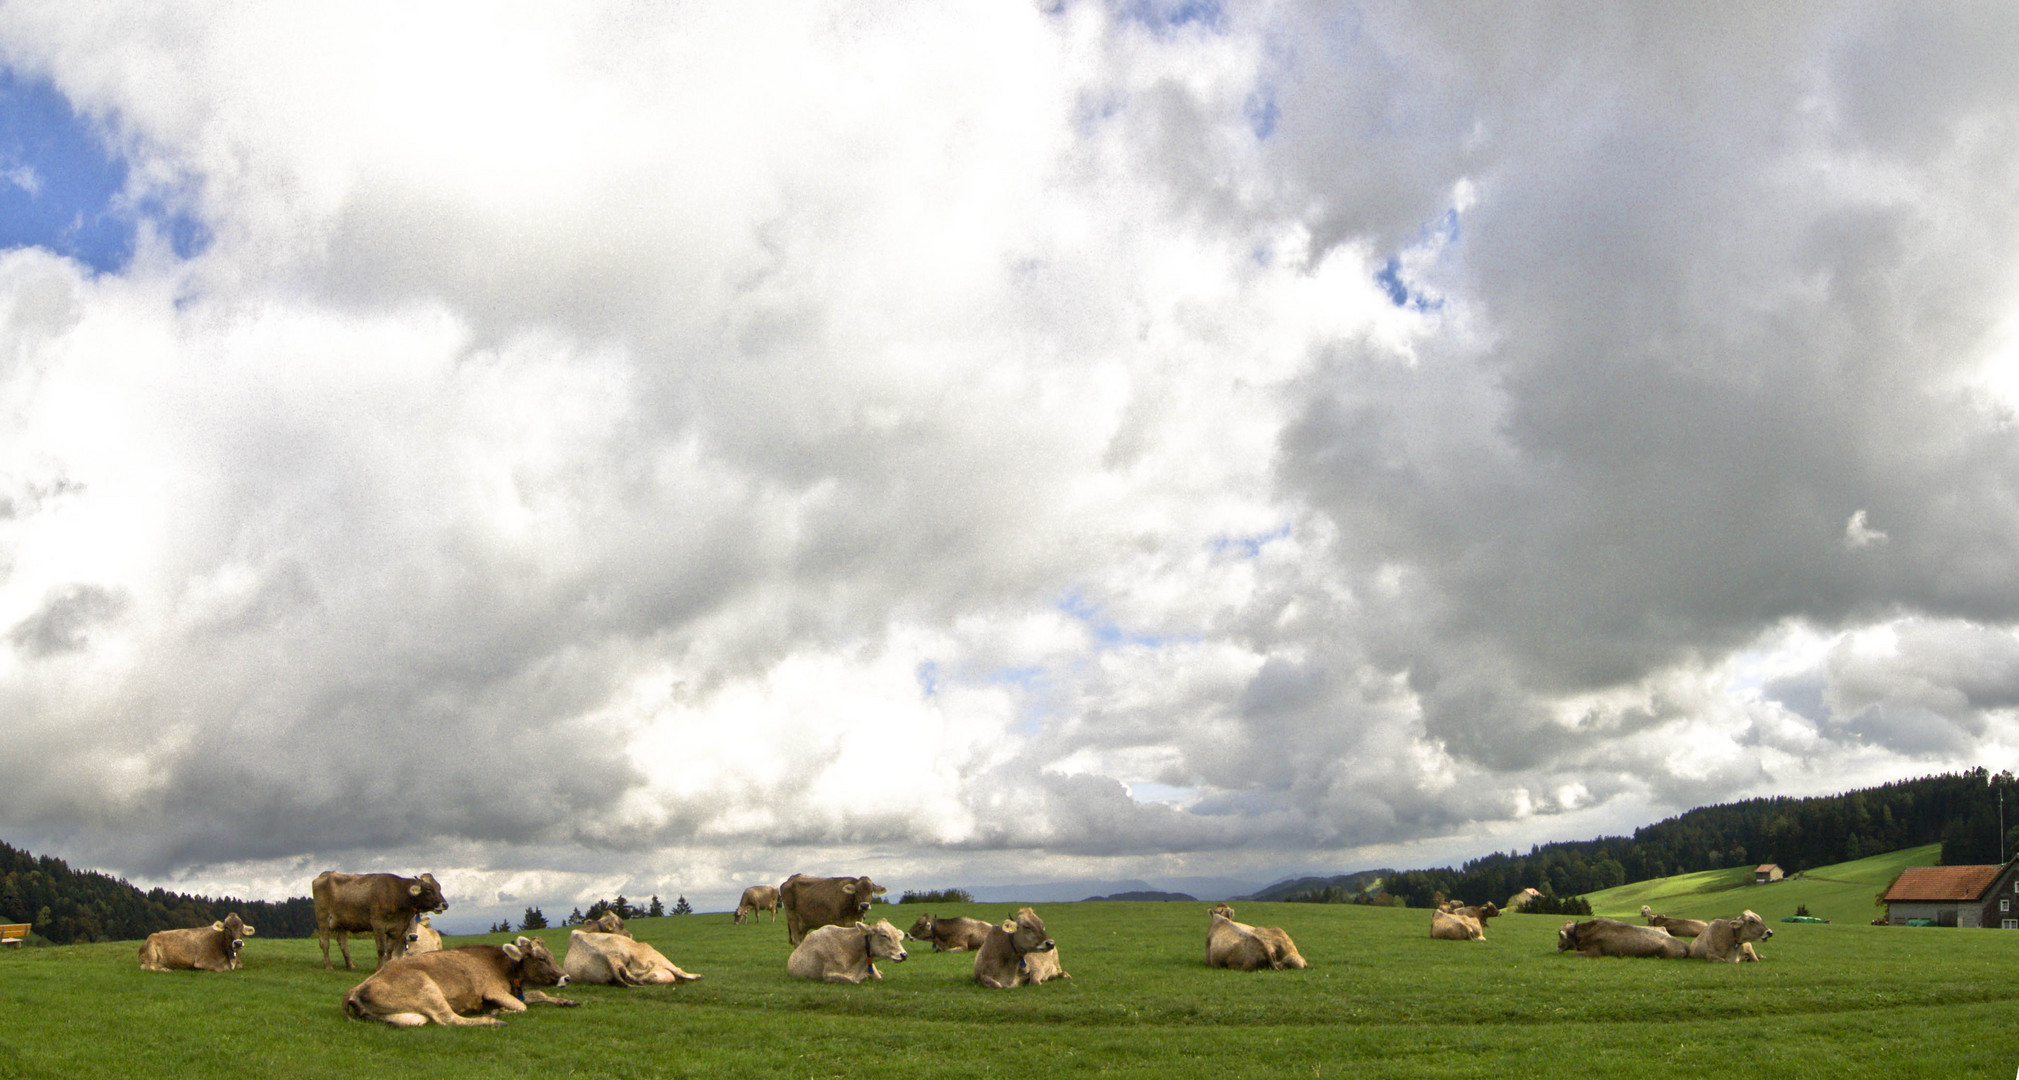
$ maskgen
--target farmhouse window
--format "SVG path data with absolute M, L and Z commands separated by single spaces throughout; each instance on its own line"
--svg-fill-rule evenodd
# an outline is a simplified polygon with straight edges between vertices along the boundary
M 2008 919 L 2001 920 L 2001 928 L 2006 929 L 2019 929 L 2019 919 Z
M 2009 912 L 2011 909 L 2011 903 L 2010 899 L 2001 899 L 2000 904 L 2000 912 Z

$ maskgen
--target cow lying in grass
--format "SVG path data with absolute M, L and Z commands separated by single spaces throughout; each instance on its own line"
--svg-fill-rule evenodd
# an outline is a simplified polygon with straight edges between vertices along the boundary
M 1691 942 L 1688 955 L 1694 958 L 1725 962 L 1757 961 L 1759 958 L 1751 943 L 1771 938 L 1773 932 L 1757 914 L 1750 910 L 1746 910 L 1734 918 L 1711 920 L 1703 931 Z
M 1023 907 L 1014 917 L 991 929 L 989 936 L 975 957 L 974 978 L 983 986 L 995 989 L 1006 989 L 1024 985 L 1034 985 L 1054 979 L 1071 977 L 1062 967 L 1054 943 L 1041 920 L 1030 907 Z
M 881 980 L 883 976 L 874 965 L 880 958 L 902 963 L 907 957 L 903 934 L 886 919 L 879 919 L 875 924 L 833 925 L 817 928 L 807 933 L 788 958 L 788 973 L 795 977 L 813 980 L 859 984 L 869 979 Z
M 1237 922 L 1219 912 L 1232 910 L 1223 906 L 1209 914 L 1206 961 L 1209 966 L 1245 971 L 1295 969 L 1308 967 L 1290 936 L 1280 928 L 1257 927 Z
M 1482 921 L 1473 917 L 1438 910 L 1431 912 L 1430 936 L 1435 940 L 1484 941 Z
M 529 1004 L 578 1005 L 574 1000 L 551 997 L 527 986 L 567 986 L 568 979 L 542 941 L 523 936 L 504 946 L 473 945 L 391 960 L 345 995 L 344 1007 L 347 1015 L 361 1019 L 378 1019 L 403 1028 L 431 1023 L 453 1026 L 497 1026 L 503 1023 L 492 1015 L 474 1016 L 470 1013 L 523 1012 Z
M 636 941 L 630 935 L 574 929 L 570 933 L 563 969 L 570 982 L 622 986 L 660 985 L 698 980 L 701 976 L 685 972 L 648 943 Z
M 994 925 L 986 921 L 967 917 L 937 918 L 928 914 L 917 919 L 907 932 L 907 936 L 915 940 L 930 942 L 934 951 L 963 951 L 981 948 Z
M 244 937 L 255 935 L 255 928 L 243 924 L 238 914 L 234 913 L 208 927 L 202 927 L 161 931 L 150 934 L 138 951 L 139 965 L 144 970 L 162 972 L 178 969 L 224 972 L 241 968 L 240 954 Z
M 1599 918 L 1583 922 L 1565 921 L 1559 931 L 1559 951 L 1576 951 L 1585 956 L 1647 957 L 1681 959 L 1689 956 L 1689 944 L 1658 927 L 1636 926 L 1610 919 Z
M 1642 905 L 1641 913 L 1649 926 L 1662 928 L 1673 936 L 1680 938 L 1694 938 L 1701 934 L 1708 925 L 1708 921 L 1674 917 L 1654 913 L 1649 905 Z

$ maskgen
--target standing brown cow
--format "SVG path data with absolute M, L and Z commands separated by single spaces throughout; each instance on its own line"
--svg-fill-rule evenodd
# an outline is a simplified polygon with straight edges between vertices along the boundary
M 241 967 L 239 957 L 244 937 L 254 935 L 255 929 L 244 924 L 234 912 L 223 920 L 206 927 L 162 931 L 151 934 L 137 952 L 142 970 L 162 972 L 179 969 L 223 972 Z
M 733 922 L 740 924 L 748 918 L 753 921 L 756 913 L 767 910 L 771 913 L 772 921 L 776 921 L 780 904 L 778 888 L 770 885 L 757 885 L 746 888 L 734 913 Z
M 318 940 L 325 960 L 325 970 L 330 970 L 329 939 L 335 934 L 347 970 L 354 966 L 347 946 L 350 933 L 372 933 L 377 949 L 377 964 L 382 968 L 411 919 L 418 914 L 444 912 L 448 906 L 432 874 L 425 873 L 414 879 L 390 874 L 350 874 L 325 870 L 312 881 L 312 893 Z
M 796 947 L 810 930 L 829 925 L 851 926 L 861 921 L 877 895 L 888 891 L 865 876 L 854 878 L 814 878 L 796 873 L 779 886 L 779 902 L 786 915 L 789 942 Z

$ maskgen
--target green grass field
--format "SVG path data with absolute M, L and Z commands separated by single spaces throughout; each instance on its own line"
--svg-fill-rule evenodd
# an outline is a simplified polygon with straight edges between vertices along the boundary
M 1707 919 L 1730 916 L 1749 908 L 1774 923 L 1806 904 L 1810 914 L 1837 923 L 1868 923 L 1886 910 L 1874 900 L 1905 867 L 1939 865 L 1940 844 L 1924 846 L 1810 870 L 1798 878 L 1754 886 L 1752 865 L 1643 881 L 1586 895 L 1594 914 L 1640 922 L 1639 907 L 1647 904 L 1660 913 L 1681 917 Z
M 1327 905 L 1237 904 L 1243 920 L 1289 928 L 1312 967 L 1302 972 L 1236 973 L 1203 966 L 1206 904 L 1088 903 L 1040 906 L 1074 980 L 1005 992 L 983 990 L 970 981 L 972 955 L 915 951 L 880 982 L 855 988 L 787 978 L 783 925 L 734 926 L 723 913 L 633 922 L 634 931 L 705 981 L 671 988 L 569 987 L 581 1009 L 534 1008 L 497 1029 L 400 1029 L 345 1018 L 339 1001 L 364 972 L 323 971 L 314 941 L 252 939 L 242 972 L 157 974 L 138 971 L 132 943 L 29 949 L 0 955 L 0 1077 L 194 1076 L 209 1077 L 1045 1077 L 1083 1075 L 1159 1077 L 1477 1077 L 1540 1069 L 1596 1077 L 2004 1077 L 2019 1070 L 2019 933 L 1780 923 L 1760 965 L 1591 959 L 1555 952 L 1556 917 L 1508 915 L 1491 922 L 1484 944 L 1430 941 L 1427 911 Z M 953 905 L 932 910 L 1000 919 L 1008 905 Z M 875 913 L 907 926 L 919 909 L 878 906 Z M 566 933 L 542 932 L 558 953 Z

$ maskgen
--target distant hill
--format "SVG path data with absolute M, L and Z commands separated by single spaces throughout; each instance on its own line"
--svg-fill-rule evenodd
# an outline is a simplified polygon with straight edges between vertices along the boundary
M 0 841 L 0 923 L 33 923 L 32 934 L 55 944 L 141 939 L 156 931 L 206 925 L 236 911 L 264 937 L 306 937 L 314 932 L 313 903 L 309 897 L 298 897 L 279 903 L 183 895 L 158 888 L 144 892 L 127 882 L 99 872 L 72 870 L 63 860 L 48 856 L 38 857 Z
M 1763 885 L 1753 885 L 1753 864 L 1637 882 L 1585 895 L 1595 914 L 1640 923 L 1640 909 L 1644 904 L 1663 914 L 1705 919 L 1731 916 L 1742 910 L 1752 909 L 1772 923 L 1806 905 L 1810 914 L 1836 922 L 1864 924 L 1885 913 L 1875 899 L 1906 866 L 1936 865 L 1941 845 L 1931 844 L 1802 871 L 1801 876 Z
M 1149 890 L 1124 892 L 1111 895 L 1087 897 L 1084 902 L 1117 901 L 1177 901 L 1196 902 L 1196 898 L 1187 894 Z
M 1237 899 L 1259 901 L 1282 901 L 1325 894 L 1341 899 L 1369 890 L 1378 890 L 1382 883 L 1397 872 L 1386 868 L 1361 871 L 1327 877 L 1303 877 L 1278 882 L 1254 893 Z

